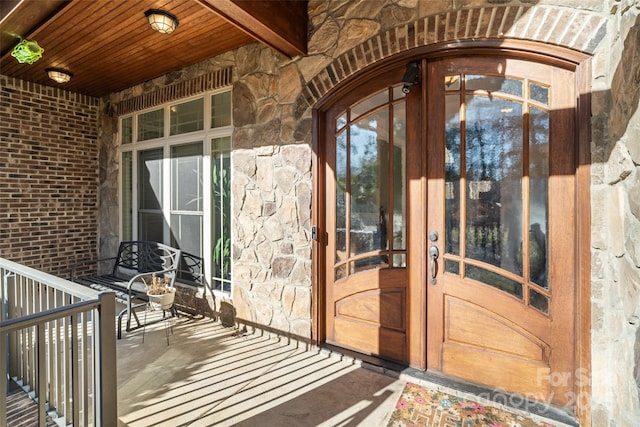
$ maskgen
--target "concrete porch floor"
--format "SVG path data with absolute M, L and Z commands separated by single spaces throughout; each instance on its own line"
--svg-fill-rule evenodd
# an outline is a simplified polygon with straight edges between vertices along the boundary
M 142 329 L 127 333 L 117 342 L 118 374 L 118 425 L 135 427 L 166 426 L 385 426 L 407 381 L 404 375 L 387 375 L 367 368 L 358 359 L 283 338 L 266 332 L 240 333 L 237 329 L 224 327 L 217 321 L 182 316 L 174 320 L 168 346 L 163 321 L 147 327 L 144 339 Z
M 167 345 L 163 322 L 147 327 L 143 343 L 141 329 L 126 333 L 117 343 L 118 373 L 118 417 L 120 426 L 310 426 L 385 425 L 404 386 L 404 381 L 364 369 L 356 359 L 276 337 L 272 334 L 256 332 L 244 334 L 208 319 L 194 319 L 183 316 L 176 319 Z

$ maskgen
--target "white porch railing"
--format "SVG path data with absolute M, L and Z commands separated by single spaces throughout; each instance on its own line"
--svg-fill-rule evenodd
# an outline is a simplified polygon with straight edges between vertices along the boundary
M 6 398 L 11 380 L 31 394 L 38 405 L 39 425 L 44 427 L 47 414 L 61 426 L 117 426 L 117 416 L 115 321 L 115 299 L 113 293 L 99 293 L 64 279 L 0 258 L 0 365 L 5 371 L 0 377 L 0 420 L 7 420 L 7 407 Z

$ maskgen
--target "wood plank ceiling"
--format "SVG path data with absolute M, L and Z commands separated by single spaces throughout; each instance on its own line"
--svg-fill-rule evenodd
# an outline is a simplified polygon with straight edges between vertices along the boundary
M 307 1 L 283 0 L 279 1 L 257 0 L 2 0 L 0 8 L 0 74 L 98 97 L 121 90 L 256 41 L 261 42 L 289 57 L 306 54 L 307 32 Z M 147 23 L 144 12 L 149 9 L 162 9 L 176 16 L 180 23 L 172 34 L 163 34 L 153 31 Z M 20 64 L 11 54 L 13 47 L 20 41 L 19 37 L 36 41 L 44 50 L 42 58 L 32 64 Z M 59 84 L 48 78 L 45 69 L 51 67 L 63 68 L 74 74 L 70 82 Z

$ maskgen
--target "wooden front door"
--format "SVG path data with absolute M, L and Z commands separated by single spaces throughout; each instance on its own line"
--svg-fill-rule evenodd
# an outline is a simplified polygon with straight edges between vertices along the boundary
M 575 100 L 573 72 L 556 66 L 517 58 L 468 55 L 421 61 L 422 79 L 407 96 L 401 91 L 402 68 L 351 90 L 325 114 L 326 268 L 326 341 L 390 360 L 402 362 L 554 404 L 573 404 L 571 394 L 578 379 L 574 370 L 576 262 L 576 199 Z
M 407 98 L 400 85 L 403 69 L 380 77 L 374 85 L 368 84 L 358 88 L 345 97 L 327 113 L 325 130 L 329 143 L 326 147 L 326 223 L 328 238 L 326 253 L 326 320 L 327 342 L 399 362 L 407 362 L 407 220 L 406 164 L 407 160 Z
M 537 400 L 565 405 L 570 402 L 574 383 L 574 296 L 576 284 L 575 153 L 575 101 L 573 74 L 569 71 L 547 65 L 510 58 L 469 57 L 457 59 L 445 59 L 429 63 L 429 110 L 432 114 L 427 126 L 428 214 L 427 227 L 434 237 L 428 244 L 428 366 L 451 375 L 528 396 Z

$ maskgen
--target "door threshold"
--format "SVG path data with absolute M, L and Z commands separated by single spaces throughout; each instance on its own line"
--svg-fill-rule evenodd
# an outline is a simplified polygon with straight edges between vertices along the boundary
M 337 353 L 340 353 L 360 361 L 361 366 L 365 369 L 383 374 L 391 377 L 410 381 L 413 379 L 444 387 L 484 399 L 500 405 L 553 421 L 559 422 L 574 427 L 580 427 L 574 416 L 561 408 L 542 402 L 530 399 L 524 396 L 512 393 L 508 393 L 504 390 L 494 389 L 468 382 L 458 378 L 446 376 L 440 373 L 431 371 L 424 371 L 396 362 L 386 360 L 375 356 L 359 353 L 355 351 L 327 344 L 321 346 Z

